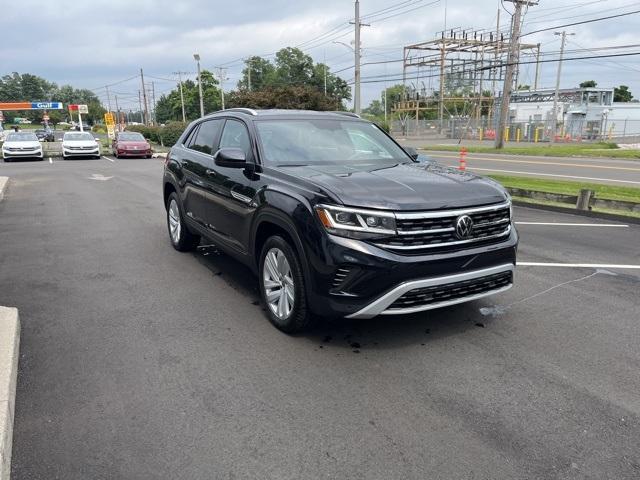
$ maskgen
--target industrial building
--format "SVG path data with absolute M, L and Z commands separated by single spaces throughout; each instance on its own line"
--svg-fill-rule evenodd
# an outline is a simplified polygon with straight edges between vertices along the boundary
M 558 135 L 560 139 L 570 141 L 610 139 L 621 140 L 627 138 L 640 137 L 640 103 L 636 102 L 623 103 L 613 101 L 614 95 L 613 89 L 588 88 L 559 89 L 557 112 Z M 537 135 L 539 140 L 548 139 L 552 131 L 553 119 L 554 89 L 547 90 L 525 91 L 514 92 L 511 96 L 509 122 L 512 137 L 514 130 L 519 128 L 523 140 L 531 140 Z M 499 98 L 496 106 L 499 108 Z

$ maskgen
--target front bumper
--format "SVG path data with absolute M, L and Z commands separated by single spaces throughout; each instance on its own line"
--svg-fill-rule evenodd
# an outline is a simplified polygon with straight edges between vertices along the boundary
M 96 148 L 92 150 L 75 150 L 67 149 L 63 148 L 63 156 L 65 157 L 78 156 L 78 157 L 83 156 L 93 156 L 100 155 L 100 149 Z
M 117 153 L 119 157 L 137 157 L 148 156 L 152 154 L 152 152 L 150 149 L 144 150 L 146 149 L 142 149 L 140 150 L 117 150 Z
M 514 268 L 514 264 L 503 264 L 498 266 L 451 275 L 404 282 L 386 293 L 355 313 L 347 316 L 350 318 L 362 318 L 367 319 L 379 315 L 393 315 L 414 313 L 453 305 L 475 300 L 491 295 L 503 292 L 511 288 Z M 403 297 L 414 292 L 417 299 L 412 302 L 411 306 L 394 306 Z
M 516 260 L 518 237 L 516 229 L 512 228 L 508 236 L 501 242 L 449 252 L 426 255 L 401 255 L 363 241 L 329 235 L 322 249 L 323 253 L 318 257 L 310 256 L 313 275 L 311 292 L 309 296 L 311 309 L 317 314 L 332 316 L 336 315 L 351 318 L 369 318 L 379 315 L 408 314 L 467 302 L 505 291 L 511 287 Z
M 29 151 L 9 151 L 2 149 L 3 158 L 43 158 L 43 153 L 42 149 L 35 150 Z

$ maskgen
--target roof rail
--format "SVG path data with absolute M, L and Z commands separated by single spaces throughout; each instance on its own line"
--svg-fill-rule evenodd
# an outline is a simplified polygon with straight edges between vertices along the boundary
M 223 110 L 226 111 L 235 111 L 249 114 L 253 116 L 257 116 L 258 114 L 259 113 L 255 110 L 250 108 L 237 107 L 233 107 L 235 108 L 230 108 Z
M 332 111 L 331 113 L 347 116 L 358 118 L 362 118 L 357 114 L 353 112 L 343 111 Z

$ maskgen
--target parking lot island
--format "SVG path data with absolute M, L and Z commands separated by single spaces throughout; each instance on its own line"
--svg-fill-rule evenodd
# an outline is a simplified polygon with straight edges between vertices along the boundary
M 20 331 L 18 312 L 17 308 L 0 307 L 0 480 L 8 480 L 10 476 L 10 470 L 12 446 L 12 438 L 14 414 L 17 373 Z

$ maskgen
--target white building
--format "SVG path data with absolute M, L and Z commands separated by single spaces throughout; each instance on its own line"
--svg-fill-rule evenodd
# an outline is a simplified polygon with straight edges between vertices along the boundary
M 640 103 L 633 102 L 627 103 L 613 102 L 613 89 L 581 88 L 560 90 L 557 112 L 557 133 L 572 140 L 589 139 L 606 139 L 610 138 L 619 140 L 625 137 L 640 137 Z M 524 138 L 532 139 L 535 129 L 539 130 L 540 139 L 551 136 L 553 121 L 553 108 L 554 90 L 538 90 L 536 91 L 520 91 L 512 94 L 510 106 L 510 126 L 521 129 Z

